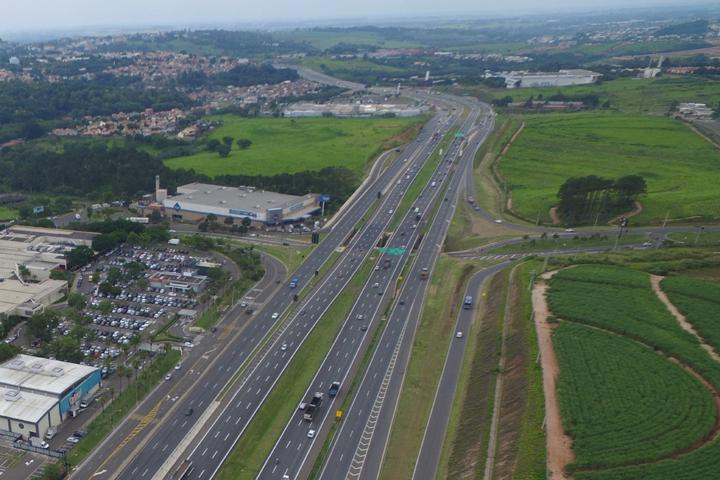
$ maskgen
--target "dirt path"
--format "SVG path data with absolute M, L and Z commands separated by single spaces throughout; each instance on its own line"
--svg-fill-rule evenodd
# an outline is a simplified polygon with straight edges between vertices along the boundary
M 686 317 L 682 314 L 670 300 L 666 294 L 661 288 L 660 283 L 664 277 L 656 275 L 651 275 L 651 282 L 654 292 L 670 312 L 676 319 L 681 327 L 696 338 L 700 344 L 716 362 L 720 362 L 720 355 L 714 350 L 712 346 L 706 343 L 704 339 L 700 336 L 691 323 L 687 321 Z
M 555 225 L 559 225 L 561 224 L 561 220 L 557 211 L 557 207 L 552 207 L 549 211 L 550 216 L 552 220 L 552 224 Z
M 636 200 L 633 205 L 635 205 L 633 210 L 629 212 L 621 214 L 609 220 L 607 224 L 615 224 L 619 221 L 621 217 L 631 218 L 631 217 L 639 215 L 643 210 L 642 204 Z
M 513 135 L 508 142 L 501 152 L 500 157 L 501 155 L 501 157 L 506 155 L 509 149 L 518 137 L 522 132 L 525 126 L 525 122 L 523 122 L 518 129 Z
M 549 480 L 566 480 L 571 478 L 565 471 L 566 466 L 574 461 L 571 439 L 566 435 L 563 429 L 559 403 L 557 396 L 556 383 L 559 370 L 559 365 L 551 342 L 552 326 L 548 323 L 549 309 L 546 298 L 548 287 L 547 283 L 543 281 L 538 281 L 532 291 L 532 301 L 534 318 L 538 340 L 543 376 L 543 384 L 546 413 L 547 455 L 547 464 L 549 475 Z M 542 279 L 549 279 L 555 272 L 542 275 Z

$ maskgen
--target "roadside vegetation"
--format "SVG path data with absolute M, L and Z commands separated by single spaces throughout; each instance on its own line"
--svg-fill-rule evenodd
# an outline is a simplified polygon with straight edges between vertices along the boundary
M 455 322 L 464 292 L 464 286 L 475 268 L 470 262 L 463 262 L 451 257 L 441 256 L 438 260 L 429 285 L 421 319 L 418 325 L 406 374 L 380 474 L 381 479 L 411 478 L 435 394 L 437 383 L 441 375 L 449 342 L 453 339 Z
M 230 138 L 231 151 L 224 157 L 212 150 L 166 160 L 165 164 L 172 169 L 192 169 L 196 172 L 212 177 L 227 175 L 269 176 L 283 174 L 291 174 L 303 171 L 317 171 L 327 167 L 344 167 L 358 175 L 364 172 L 370 160 L 387 147 L 395 146 L 391 139 L 420 122 L 425 118 L 384 118 L 370 119 L 348 118 L 301 118 L 297 119 L 275 118 L 247 118 L 230 115 L 211 117 L 209 120 L 223 124 L 208 136 L 208 140 L 221 142 L 226 138 Z M 244 149 L 236 145 L 238 139 L 248 139 L 252 144 Z
M 361 266 L 358 272 L 324 315 L 292 360 L 263 404 L 228 457 L 218 475 L 219 479 L 238 480 L 255 478 L 301 398 L 351 309 L 373 268 L 373 260 L 367 260 Z

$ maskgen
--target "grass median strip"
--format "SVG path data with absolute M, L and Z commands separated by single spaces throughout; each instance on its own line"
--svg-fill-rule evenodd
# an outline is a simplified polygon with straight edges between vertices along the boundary
M 314 376 L 363 287 L 372 270 L 374 260 L 368 259 L 361 266 L 358 272 L 320 320 L 313 331 L 295 355 L 291 362 L 227 459 L 217 478 L 221 480 L 229 480 L 254 479 L 257 475 L 283 429 L 289 417 L 296 408 L 308 385 Z
M 464 289 L 464 285 L 474 268 L 472 264 L 447 256 L 441 256 L 438 260 L 429 288 L 420 323 L 418 327 L 399 403 L 386 452 L 385 459 L 380 475 L 381 479 L 411 478 L 415 462 L 420 446 L 438 382 L 441 374 L 448 345 L 452 337 L 458 308 Z

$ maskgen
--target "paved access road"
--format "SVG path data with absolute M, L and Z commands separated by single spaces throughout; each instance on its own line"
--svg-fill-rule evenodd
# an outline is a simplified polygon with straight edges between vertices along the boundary
M 473 296 L 473 305 L 471 309 L 460 308 L 455 327 L 456 336 L 451 342 L 437 389 L 412 478 L 418 480 L 430 480 L 435 479 L 449 418 L 460 374 L 467 341 L 465 337 L 470 331 L 471 325 L 476 314 L 477 305 L 480 300 L 480 290 L 485 281 L 508 266 L 509 262 L 504 262 L 477 272 L 470 280 L 466 289 L 465 296 Z M 461 332 L 464 336 L 457 338 L 457 332 Z
M 315 433 L 334 415 L 337 402 L 328 393 L 328 389 L 333 382 L 341 382 L 341 393 L 338 398 L 343 398 L 343 385 L 351 384 L 354 368 L 364 352 L 386 306 L 394 295 L 398 278 L 426 222 L 430 218 L 433 205 L 437 198 L 443 196 L 443 183 L 455 165 L 454 161 L 461 150 L 463 139 L 455 139 L 409 211 L 395 230 L 386 247 L 395 250 L 393 254 L 385 253 L 381 255 L 372 274 L 366 284 L 304 396 L 304 401 L 309 401 L 315 392 L 323 393 L 325 397 L 319 410 L 312 421 L 303 420 L 303 411 L 297 410 L 291 417 L 258 477 L 270 479 L 286 475 L 292 478 L 296 476 L 315 442 Z M 395 308 L 404 309 L 420 308 L 415 300 L 410 304 L 405 303 Z M 387 328 L 395 329 L 394 325 Z
M 406 160 L 407 170 L 394 181 L 392 187 L 375 214 L 369 221 L 364 229 L 357 234 L 346 250 L 337 267 L 330 274 L 326 283 L 319 289 L 319 293 L 307 301 L 289 327 L 278 334 L 263 355 L 259 362 L 222 409 L 217 411 L 200 436 L 179 458 L 192 460 L 193 469 L 188 478 L 211 478 L 221 466 L 224 460 L 230 452 L 292 358 L 319 320 L 374 248 L 391 220 L 408 187 L 437 146 L 439 139 L 433 139 L 430 132 L 420 134 L 427 142 Z M 392 279 L 400 271 L 400 263 L 386 255 L 371 276 L 353 312 L 355 322 L 345 323 L 359 335 L 347 340 L 348 345 L 358 346 L 365 341 L 368 324 L 381 305 Z M 391 243 L 389 247 L 411 248 L 409 234 L 407 240 Z M 440 131 L 447 131 L 454 118 L 450 117 L 439 126 Z M 341 365 L 328 367 L 334 374 L 342 375 Z M 391 264 L 385 269 L 384 258 L 390 258 Z M 412 231 L 411 224 L 407 223 L 403 226 Z
M 476 151 L 489 133 L 489 122 L 474 123 L 481 115 L 486 116 L 491 114 L 486 105 L 472 102 L 468 120 L 462 128 L 468 139 L 455 170 L 451 171 L 448 181 L 447 201 L 443 201 L 418 251 L 414 267 L 408 276 L 399 296 L 404 301 L 404 305 L 398 303 L 391 314 L 373 355 L 339 429 L 333 439 L 330 451 L 323 465 L 320 478 L 330 480 L 350 478 L 375 478 L 379 472 L 412 344 L 412 340 L 420 317 L 427 284 L 418 274 L 421 268 L 433 269 L 454 211 L 463 176 Z M 303 470 L 301 475 L 305 476 L 307 472 Z

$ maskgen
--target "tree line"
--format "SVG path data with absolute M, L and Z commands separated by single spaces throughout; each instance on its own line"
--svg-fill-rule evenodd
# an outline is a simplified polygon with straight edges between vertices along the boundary
M 593 175 L 569 178 L 560 188 L 557 195 L 559 201 L 557 212 L 565 224 L 575 225 L 583 223 L 590 223 L 596 220 L 603 220 L 631 209 L 639 196 L 647 192 L 647 186 L 643 177 L 638 175 L 627 175 L 614 180 Z

